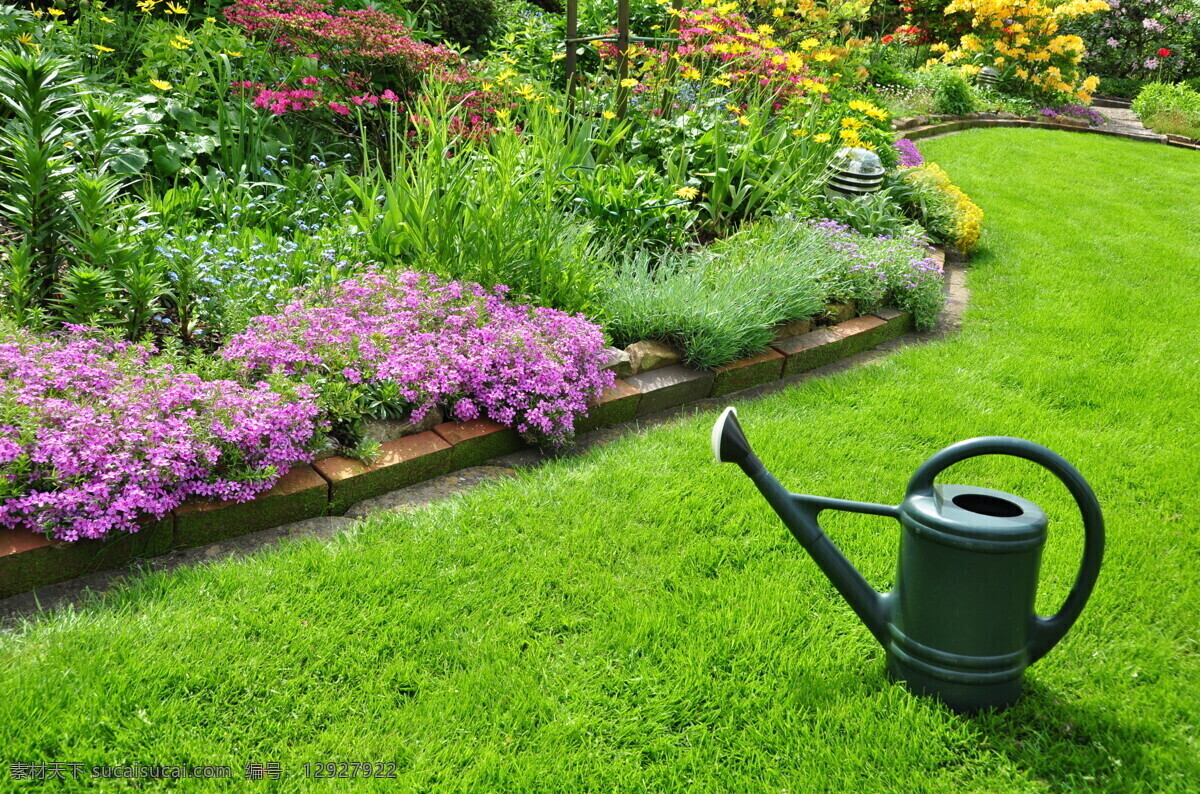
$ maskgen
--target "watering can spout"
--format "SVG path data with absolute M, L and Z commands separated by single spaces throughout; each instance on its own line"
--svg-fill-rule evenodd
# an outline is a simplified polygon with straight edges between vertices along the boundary
M 824 509 L 837 509 L 898 518 L 898 507 L 795 494 L 784 488 L 755 455 L 738 421 L 735 408 L 729 407 L 721 414 L 712 431 L 712 448 L 717 463 L 736 463 L 754 483 L 788 528 L 880 643 L 886 647 L 888 643 L 886 596 L 874 590 L 821 530 L 817 517 Z

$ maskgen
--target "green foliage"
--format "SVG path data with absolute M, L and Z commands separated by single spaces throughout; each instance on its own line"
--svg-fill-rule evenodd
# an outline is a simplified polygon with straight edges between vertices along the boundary
M 1183 84 L 1149 83 L 1142 87 L 1133 103 L 1132 108 L 1137 115 L 1144 120 L 1166 112 L 1172 112 L 1180 114 L 1195 125 L 1200 125 L 1200 92 Z
M 892 86 L 902 88 L 913 88 L 917 83 L 911 71 L 904 69 L 888 59 L 880 58 L 868 65 L 869 77 L 870 82 L 882 86 Z
M 1141 78 L 1102 77 L 1097 93 L 1103 95 L 1120 98 L 1134 99 L 1148 80 Z
M 816 315 L 824 305 L 823 282 L 836 258 L 815 236 L 783 232 L 772 224 L 750 227 L 707 250 L 686 254 L 670 253 L 655 261 L 644 251 L 628 256 L 618 270 L 603 300 L 608 330 L 619 347 L 643 339 L 661 339 L 679 346 L 688 365 L 709 369 L 759 351 L 771 341 L 774 325 Z
M 947 67 L 931 68 L 934 83 L 933 98 L 935 110 L 938 114 L 964 115 L 974 111 L 975 105 L 971 88 L 966 79 L 956 70 Z
M 395 6 L 401 6 L 419 24 L 424 23 L 442 32 L 447 40 L 461 48 L 467 48 L 476 53 L 486 50 L 491 38 L 496 32 L 500 22 L 501 14 L 497 0 L 388 0 L 377 5 L 383 10 L 395 12 Z
M 68 124 L 82 111 L 76 93 L 83 79 L 72 73 L 70 63 L 46 55 L 0 49 L 0 98 L 10 117 L 0 131 L 0 177 L 5 193 L 0 198 L 0 215 L 19 231 L 29 255 L 28 285 L 37 303 L 44 303 L 52 290 L 55 276 L 62 262 L 62 250 L 71 222 L 69 210 L 71 176 L 76 168 L 69 153 Z
M 914 234 L 914 223 L 904 213 L 895 187 L 886 187 L 874 193 L 851 197 L 836 196 L 827 199 L 820 205 L 821 215 L 844 223 L 864 235 L 873 236 Z M 924 233 L 918 228 L 915 232 L 920 236 Z
M 1193 88 L 1186 84 L 1149 83 L 1142 88 L 1133 103 L 1132 108 L 1146 126 L 1159 133 L 1181 135 L 1193 138 L 1200 138 L 1200 87 Z
M 356 177 L 347 176 L 345 183 L 356 195 L 352 221 L 364 234 L 368 250 L 374 258 L 490 286 L 502 283 L 542 304 L 575 312 L 594 308 L 603 257 L 593 223 L 564 211 L 574 193 L 565 175 L 568 166 L 596 164 L 612 144 L 577 134 L 562 115 L 532 108 L 520 133 L 511 126 L 477 141 L 457 139 L 444 121 L 433 121 L 413 146 L 396 148 L 391 176 L 377 165 Z M 430 98 L 416 111 L 424 118 L 443 120 L 447 115 Z
M 592 219 L 601 230 L 611 235 L 615 246 L 622 248 L 643 246 L 679 248 L 684 246 L 698 213 L 689 202 L 664 189 L 669 188 L 654 169 L 639 158 L 638 162 L 623 160 L 571 171 L 568 176 L 575 177 L 576 193 L 574 204 L 578 215 Z

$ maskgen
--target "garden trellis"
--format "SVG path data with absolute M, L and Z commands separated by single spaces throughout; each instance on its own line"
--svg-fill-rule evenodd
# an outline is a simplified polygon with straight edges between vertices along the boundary
M 566 85 L 569 103 L 573 106 L 577 82 L 577 48 L 579 44 L 598 42 L 614 43 L 619 54 L 618 69 L 618 85 L 616 101 L 618 118 L 624 118 L 630 89 L 620 85 L 628 76 L 628 50 L 630 42 L 667 42 L 673 51 L 679 41 L 678 37 L 643 37 L 630 35 L 630 0 L 618 0 L 617 33 L 602 34 L 582 37 L 578 37 L 578 0 L 568 0 L 566 10 L 565 58 Z M 682 0 L 671 0 L 672 13 L 668 34 L 677 31 L 678 15 L 682 9 Z M 669 92 L 663 103 L 663 115 L 669 115 Z M 674 71 L 675 63 L 673 59 L 668 65 L 669 74 Z

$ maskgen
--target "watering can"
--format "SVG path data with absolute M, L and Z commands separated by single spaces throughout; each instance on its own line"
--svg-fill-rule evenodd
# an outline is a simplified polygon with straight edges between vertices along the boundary
M 1101 508 L 1091 488 L 1075 468 L 1046 447 L 1021 439 L 999 436 L 969 439 L 940 450 L 921 465 L 911 477 L 902 504 L 894 506 L 790 493 L 767 471 L 751 449 L 732 408 L 725 409 L 713 428 L 712 447 L 717 462 L 735 463 L 751 478 L 781 519 L 885 649 L 888 673 L 918 694 L 937 697 L 956 712 L 1008 707 L 1020 697 L 1025 668 L 1043 656 L 1065 635 L 1080 614 L 1097 580 L 1103 554 L 1104 528 Z M 989 488 L 935 484 L 936 476 L 951 465 L 981 455 L 1009 455 L 1030 460 L 1053 472 L 1066 486 L 1082 512 L 1085 537 L 1082 564 L 1073 587 L 1059 612 L 1048 618 L 1036 615 L 1034 608 L 1041 553 L 1046 536 L 1048 517 L 1037 505 L 1020 497 Z M 902 526 L 898 570 L 893 591 L 877 593 L 836 548 L 817 523 L 822 510 L 837 510 L 895 518 Z

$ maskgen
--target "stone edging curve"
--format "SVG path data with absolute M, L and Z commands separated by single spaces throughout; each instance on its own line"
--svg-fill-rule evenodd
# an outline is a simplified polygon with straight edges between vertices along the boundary
M 1001 118 L 994 114 L 973 114 L 965 117 L 940 117 L 935 122 L 923 117 L 896 120 L 893 127 L 899 138 L 907 138 L 913 141 L 968 129 L 1014 127 L 1059 130 L 1097 134 L 1134 140 L 1164 144 L 1187 149 L 1200 150 L 1200 142 L 1184 136 L 1148 132 L 1140 133 L 1090 127 L 1075 120 L 1055 121 L 1026 118 Z
M 269 490 L 247 502 L 189 500 L 161 519 L 146 522 L 137 533 L 119 535 L 110 540 L 54 541 L 35 533 L 0 530 L 0 599 L 91 573 L 118 568 L 134 560 L 156 557 L 174 549 L 196 547 L 313 518 L 342 515 L 353 505 L 527 447 L 515 430 L 484 418 L 461 423 L 449 422 L 382 444 L 379 458 L 370 465 L 337 455 L 292 468 Z M 874 347 L 914 329 L 911 314 L 893 309 L 883 309 L 836 324 L 781 338 L 756 355 L 705 372 L 677 364 L 620 378 L 593 403 L 576 426 L 579 434 L 622 423 L 698 400 L 717 398 L 807 372 Z

